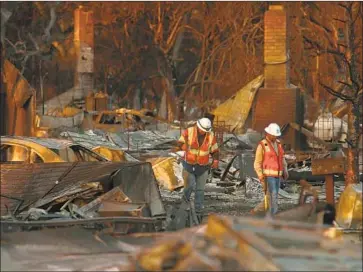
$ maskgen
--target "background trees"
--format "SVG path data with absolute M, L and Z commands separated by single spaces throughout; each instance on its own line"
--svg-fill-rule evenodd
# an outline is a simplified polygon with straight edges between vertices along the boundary
M 156 109 L 160 115 L 171 120 L 179 118 L 195 118 L 203 111 L 209 110 L 232 95 L 249 81 L 263 73 L 263 16 L 268 6 L 266 2 L 81 2 L 84 7 L 93 10 L 95 26 L 95 86 L 113 96 L 119 107 L 127 107 Z M 348 180 L 354 182 L 356 172 L 362 110 L 362 2 L 290 2 L 285 4 L 291 24 L 290 30 L 291 82 L 313 97 L 318 104 L 324 104 L 326 109 L 343 102 L 349 104 L 349 130 L 348 141 L 350 146 Z M 80 2 L 1 2 L 1 68 L 5 57 L 11 61 L 37 91 L 39 103 L 43 89 L 45 100 L 72 88 L 74 83 L 75 51 L 73 47 L 73 12 Z
M 157 108 L 160 114 L 171 119 L 177 118 L 181 108 L 179 101 L 183 102 L 185 98 L 197 107 L 209 108 L 205 102 L 216 99 L 222 99 L 232 94 L 252 77 L 262 72 L 261 58 L 263 35 L 263 14 L 266 4 L 262 3 L 210 3 L 198 2 L 192 3 L 174 2 L 86 2 L 82 6 L 94 10 L 95 32 L 95 50 L 96 86 L 119 98 L 120 106 Z M 26 4 L 16 2 L 4 6 L 2 10 L 12 13 L 6 25 L 4 44 L 6 48 L 6 57 L 18 67 L 33 86 L 38 90 L 45 89 L 46 100 L 71 88 L 73 83 L 74 64 L 73 31 L 73 12 L 79 3 L 72 2 L 46 3 L 31 2 Z M 164 106 L 162 100 L 168 102 Z
M 347 141 L 349 145 L 348 156 L 348 170 L 346 179 L 348 183 L 353 183 L 357 181 L 359 150 L 361 135 L 363 91 L 362 76 L 362 26 L 363 6 L 361 2 L 345 2 L 325 3 L 303 2 L 294 8 L 299 8 L 301 15 L 297 18 L 295 26 L 303 42 L 303 48 L 302 65 L 300 65 L 300 83 L 304 86 L 306 90 L 310 90 L 318 103 L 324 100 L 326 105 L 330 105 L 340 103 L 347 103 L 349 108 L 348 115 L 346 116 L 348 123 L 348 137 Z M 304 70 L 310 72 L 311 80 L 307 80 L 308 74 Z
M 232 95 L 245 84 L 263 72 L 263 15 L 268 6 L 267 2 L 121 2 L 82 2 L 83 7 L 93 10 L 95 26 L 95 88 L 105 90 L 119 102 L 119 106 L 156 109 L 165 117 L 175 120 L 186 108 L 185 117 L 190 119 L 193 107 L 208 110 Z M 286 4 L 291 23 L 291 82 L 299 86 L 319 102 L 332 100 L 333 94 L 347 101 L 354 100 L 353 106 L 357 117 L 361 84 L 361 22 L 360 18 L 362 3 L 351 3 L 292 2 Z M 81 3 L 73 2 L 21 2 L 3 2 L 2 7 L 2 41 L 5 57 L 15 64 L 38 92 L 44 87 L 46 100 L 73 87 L 74 59 L 73 43 L 73 11 Z

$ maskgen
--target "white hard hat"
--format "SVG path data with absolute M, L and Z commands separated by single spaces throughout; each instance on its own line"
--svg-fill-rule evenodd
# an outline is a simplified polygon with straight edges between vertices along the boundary
M 270 125 L 269 123 L 269 126 L 265 128 L 265 132 L 266 132 L 271 135 L 276 136 L 276 137 L 281 136 L 281 131 L 279 125 L 275 123 L 271 123 Z
M 210 119 L 206 118 L 202 118 L 197 121 L 197 127 L 203 131 L 206 132 L 210 132 L 212 128 L 211 122 Z

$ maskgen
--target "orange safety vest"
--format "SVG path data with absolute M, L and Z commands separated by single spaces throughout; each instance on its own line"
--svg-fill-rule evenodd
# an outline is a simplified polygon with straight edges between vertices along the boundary
M 283 166 L 284 151 L 280 142 L 281 141 L 275 140 L 277 141 L 278 151 L 278 155 L 276 152 L 274 148 L 270 142 L 266 139 L 264 139 L 259 143 L 262 147 L 264 152 L 263 157 L 262 170 L 264 175 L 266 176 L 277 177 L 281 177 L 283 174 L 284 164 Z
M 213 132 L 207 132 L 203 142 L 200 146 L 198 142 L 198 137 L 197 126 L 192 126 L 194 127 L 190 127 L 184 131 L 179 140 L 182 143 L 187 144 L 187 149 L 185 153 L 185 159 L 187 163 L 193 165 L 197 164 L 202 165 L 209 165 L 209 155 L 217 151 L 218 151 L 218 145 L 215 136 Z

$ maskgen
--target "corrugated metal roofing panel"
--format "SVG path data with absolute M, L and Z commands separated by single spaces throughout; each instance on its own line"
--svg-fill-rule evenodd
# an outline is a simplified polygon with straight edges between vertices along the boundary
M 121 189 L 134 201 L 138 201 L 150 204 L 153 214 L 165 214 L 160 194 L 150 163 L 130 162 L 80 162 L 76 163 L 55 163 L 33 164 L 1 164 L 1 214 L 3 215 L 7 213 L 5 205 L 9 207 L 10 211 L 13 211 L 19 202 L 13 199 L 6 198 L 5 196 L 20 199 L 25 202 L 19 208 L 32 207 L 40 207 L 49 203 L 61 197 L 74 194 L 74 192 L 87 190 L 87 188 L 81 188 L 82 184 L 99 181 L 110 177 L 113 172 L 118 171 L 113 178 L 114 182 L 117 182 L 116 186 L 121 185 Z M 60 180 L 59 180 L 66 171 L 70 171 Z
M 114 143 L 122 148 L 128 148 L 128 145 L 131 150 L 138 150 L 151 149 L 156 148 L 164 144 L 172 143 L 176 139 L 169 137 L 165 136 L 157 131 L 134 131 L 136 132 L 113 133 L 108 133 L 108 136 Z
M 258 89 L 262 84 L 264 79 L 263 75 L 261 75 L 251 81 L 233 96 L 220 105 L 212 112 L 215 116 L 215 121 L 221 122 L 225 122 L 225 125 L 230 127 L 231 130 L 237 130 L 242 129 L 244 125 L 250 111 Z

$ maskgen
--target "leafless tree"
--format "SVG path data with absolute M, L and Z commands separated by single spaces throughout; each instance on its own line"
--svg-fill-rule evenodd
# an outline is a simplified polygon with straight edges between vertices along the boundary
M 361 109 L 363 93 L 362 84 L 362 20 L 363 10 L 361 2 L 339 2 L 329 5 L 336 5 L 335 10 L 341 10 L 335 14 L 324 10 L 324 3 L 320 3 L 316 4 L 311 2 L 302 4 L 301 9 L 306 26 L 302 31 L 304 41 L 307 48 L 314 52 L 316 56 L 330 56 L 336 67 L 336 72 L 334 77 L 330 77 L 329 83 L 322 78 L 319 81 L 320 86 L 327 92 L 333 96 L 350 103 L 350 111 L 348 115 L 348 137 L 347 141 L 349 145 L 347 163 L 348 161 L 348 169 L 346 177 L 346 183 L 355 183 L 358 179 L 358 171 L 359 141 L 361 133 Z

